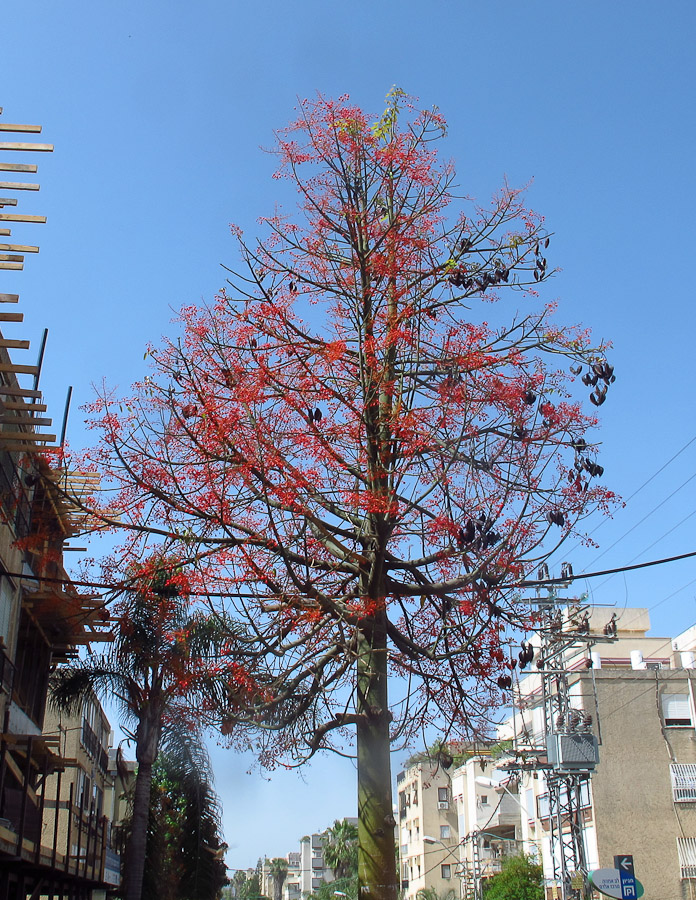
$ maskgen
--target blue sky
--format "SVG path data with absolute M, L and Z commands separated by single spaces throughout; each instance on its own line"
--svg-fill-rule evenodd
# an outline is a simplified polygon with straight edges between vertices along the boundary
M 32 337 L 32 349 L 22 362 L 33 362 L 42 328 L 50 331 L 42 385 L 55 421 L 60 418 L 68 384 L 76 389 L 68 438 L 78 447 L 86 440 L 78 407 L 102 378 L 125 388 L 144 371 L 145 344 L 159 339 L 179 305 L 209 300 L 225 280 L 219 264 L 235 262 L 228 226 L 233 220 L 248 230 L 281 199 L 272 173 L 272 132 L 289 121 L 297 97 L 346 93 L 378 114 L 393 83 L 441 108 L 450 125 L 444 152 L 455 159 L 462 191 L 483 201 L 502 184 L 529 185 L 529 202 L 555 234 L 548 261 L 563 268 L 546 295 L 560 298 L 559 321 L 589 324 L 598 338 L 612 339 L 617 380 L 601 413 L 605 481 L 626 498 L 655 474 L 654 479 L 595 533 L 601 549 L 564 548 L 577 573 L 694 550 L 696 441 L 658 474 L 658 470 L 696 435 L 693 388 L 695 306 L 691 263 L 694 246 L 694 45 L 696 10 L 692 2 L 573 2 L 569 0 L 414 2 L 302 0 L 296 3 L 154 0 L 107 3 L 24 0 L 5 5 L 2 28 L 2 120 L 41 124 L 56 153 L 38 157 L 41 192 L 22 196 L 17 211 L 48 215 L 46 226 L 16 226 L 12 241 L 42 246 L 23 273 L 2 272 L 3 291 L 20 292 L 25 325 L 6 327 L 7 337 Z M 245 774 L 250 760 L 217 749 L 214 754 L 232 866 L 253 865 L 260 854 L 285 855 L 302 835 L 355 812 L 355 779 L 351 764 L 339 758 L 315 762 L 304 774 L 278 773 L 268 781 Z M 653 606 L 654 634 L 671 634 L 696 623 L 696 561 L 581 583 L 598 603 Z

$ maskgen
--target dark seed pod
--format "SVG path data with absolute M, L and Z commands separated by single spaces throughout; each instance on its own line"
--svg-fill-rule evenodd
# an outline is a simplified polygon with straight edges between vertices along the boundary
M 527 390 L 523 396 L 524 402 L 528 405 L 532 405 L 536 400 L 536 396 L 531 390 Z
M 576 375 L 576 376 L 581 374 L 582 370 L 582 366 L 579 366 L 575 367 L 571 366 L 570 369 L 571 374 Z
M 321 421 L 322 417 L 322 413 L 320 409 L 316 408 L 313 415 L 314 421 L 318 422 Z

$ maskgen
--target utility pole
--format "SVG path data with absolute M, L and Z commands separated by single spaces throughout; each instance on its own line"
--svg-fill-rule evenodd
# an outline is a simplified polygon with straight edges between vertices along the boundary
M 589 633 L 589 607 L 584 603 L 585 597 L 570 599 L 558 596 L 558 589 L 569 588 L 573 567 L 563 562 L 560 578 L 568 580 L 537 588 L 537 595 L 531 601 L 540 620 L 538 626 L 539 646 L 535 654 L 530 645 L 523 645 L 519 667 L 534 661 L 539 679 L 544 717 L 544 733 L 540 746 L 517 748 L 521 761 L 512 762 L 502 767 L 510 771 L 529 771 L 543 773 L 548 789 L 551 854 L 554 881 L 560 884 L 562 900 L 580 900 L 589 897 L 587 852 L 584 839 L 583 807 L 588 806 L 590 778 L 599 760 L 598 741 L 591 729 L 593 719 L 587 712 L 572 705 L 568 665 L 572 659 L 576 665 L 583 655 L 586 670 L 592 667 L 590 647 L 599 642 L 616 640 L 615 616 L 601 635 Z M 551 581 L 548 566 L 543 564 L 536 575 L 539 582 Z

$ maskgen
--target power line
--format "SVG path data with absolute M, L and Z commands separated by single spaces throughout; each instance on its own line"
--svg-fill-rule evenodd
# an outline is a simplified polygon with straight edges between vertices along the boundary
M 659 559 L 633 565 L 629 565 L 593 572 L 574 575 L 570 575 L 542 580 L 523 580 L 510 587 L 540 587 L 557 584 L 560 585 L 581 579 L 597 577 L 661 565 L 689 558 L 696 557 L 696 551 L 695 551 L 671 557 Z

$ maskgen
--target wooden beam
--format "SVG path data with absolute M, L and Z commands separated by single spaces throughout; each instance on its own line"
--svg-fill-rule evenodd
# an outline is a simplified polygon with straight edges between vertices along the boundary
M 11 262 L 0 262 L 0 269 L 5 270 L 23 270 L 24 266 L 23 263 Z
M 0 348 L 13 349 L 30 349 L 30 341 L 26 340 L 21 340 L 0 338 Z
M 72 636 L 69 640 L 69 644 L 74 645 L 87 644 L 95 642 L 112 642 L 115 640 L 115 636 L 113 632 L 104 632 L 93 631 L 89 632 L 86 632 L 78 637 Z
M 0 197 L 0 207 L 9 206 L 17 206 L 18 201 L 17 198 Z
M 0 395 L 20 397 L 25 397 L 42 398 L 42 393 L 40 390 L 23 388 L 18 386 L 6 386 L 0 384 Z M 22 315 L 20 314 L 3 314 L 6 315 Z
M 54 145 L 50 144 L 42 144 L 19 142 L 0 142 L 0 150 L 9 151 L 51 152 L 54 150 Z
M 19 299 L 19 294 L 0 293 L 0 303 L 17 303 Z
M 24 365 L 16 364 L 12 362 L 0 363 L 0 372 L 12 372 L 20 374 L 25 374 L 34 375 L 38 374 L 39 368 L 35 365 Z
M 24 256 L 15 254 L 8 254 L 0 253 L 0 261 L 20 262 L 24 262 Z
M 28 795 L 32 800 L 35 806 L 37 803 L 37 796 L 35 792 L 28 784 L 24 784 L 25 780 L 25 776 L 17 764 L 8 749 L 5 754 L 5 762 L 18 781 L 26 790 Z
M 20 402 L 5 401 L 3 405 L 6 410 L 30 411 L 45 412 L 47 411 L 47 404 L 28 404 Z
M 32 133 L 41 133 L 43 127 L 39 125 L 17 124 L 0 122 L 0 132 Z
M 0 439 L 4 441 L 25 440 L 41 442 L 56 442 L 56 435 L 46 434 L 40 434 L 22 431 L 0 431 Z
M 26 164 L 8 163 L 0 160 L 0 171 L 24 172 L 29 173 L 36 173 L 39 167 L 35 164 Z
M 0 251 L 18 251 L 24 253 L 39 253 L 39 246 L 23 245 L 0 244 Z
M 0 221 L 24 222 L 33 223 L 44 223 L 47 221 L 45 216 L 28 215 L 12 213 L 0 213 Z
M 24 317 L 24 313 L 12 313 L 0 312 L 0 322 L 22 322 Z
M 57 449 L 55 448 L 49 448 L 42 444 L 21 443 L 15 442 L 4 442 L 0 440 L 0 449 L 10 452 L 33 453 L 43 452 L 47 449 Z
M 0 228 L 0 236 L 10 236 L 11 234 L 11 230 L 2 228 L 1 230 Z
M 36 183 L 12 182 L 4 182 L 0 181 L 0 189 L 5 190 L 33 190 L 35 191 L 40 189 L 40 185 Z
M 52 419 L 48 418 L 11 416 L 0 415 L 0 424 L 18 425 L 16 426 L 24 425 L 33 426 L 31 425 L 52 426 Z

